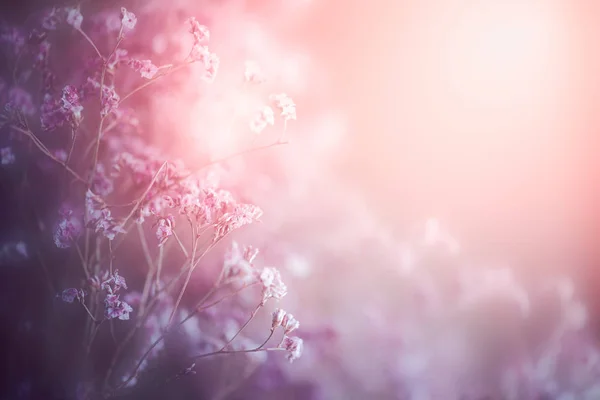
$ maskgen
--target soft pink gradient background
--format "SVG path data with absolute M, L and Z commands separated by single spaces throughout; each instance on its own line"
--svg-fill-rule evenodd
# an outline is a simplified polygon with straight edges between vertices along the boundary
M 256 59 L 269 71 L 270 85 L 252 94 L 258 102 L 270 92 L 287 91 L 298 103 L 298 122 L 290 125 L 291 147 L 275 151 L 284 165 L 275 167 L 292 182 L 323 195 L 315 186 L 331 191 L 330 202 L 341 201 L 347 195 L 334 193 L 340 185 L 349 185 L 359 192 L 380 228 L 401 236 L 430 216 L 438 217 L 456 234 L 467 254 L 482 261 L 501 260 L 535 274 L 564 269 L 586 280 L 591 294 L 599 277 L 594 266 L 600 254 L 597 238 L 599 218 L 596 213 L 598 174 L 595 170 L 596 136 L 600 62 L 596 48 L 600 34 L 596 18 L 600 5 L 587 1 L 548 0 L 512 1 L 473 0 L 335 1 L 253 1 L 209 6 L 218 10 L 211 42 L 223 61 L 218 81 L 208 89 L 200 83 L 186 85 L 206 93 L 224 93 L 224 107 L 212 102 L 208 117 L 201 114 L 184 102 L 179 119 L 204 136 L 203 140 L 192 139 L 215 152 L 229 153 L 232 146 L 248 140 L 246 122 L 252 114 L 252 107 L 236 122 L 233 136 L 222 133 L 230 129 L 232 108 L 240 88 L 235 87 L 244 59 Z M 288 207 L 265 208 L 270 224 L 291 225 L 286 219 L 300 219 L 289 196 L 268 195 L 269 201 L 289 203 Z M 334 133 L 317 131 L 319 114 L 340 113 L 346 131 L 338 143 Z M 310 225 L 294 231 L 299 237 L 309 235 Z M 194 149 L 189 140 L 180 142 L 184 151 Z M 248 185 L 263 184 L 248 174 Z M 308 68 L 303 68 L 302 57 L 308 59 Z M 166 130 L 172 122 L 163 117 Z M 193 151 L 207 152 L 205 147 Z
M 598 179 L 595 168 L 598 78 L 598 5 L 593 2 L 548 0 L 532 1 L 365 1 L 313 1 L 303 22 L 284 32 L 292 43 L 305 45 L 326 69 L 335 99 L 349 115 L 351 128 L 347 139 L 351 144 L 341 175 L 360 188 L 389 224 L 398 226 L 435 214 L 457 230 L 471 251 L 530 261 L 543 270 L 545 262 L 580 268 L 596 246 L 590 228 L 595 225 L 595 203 L 589 196 Z

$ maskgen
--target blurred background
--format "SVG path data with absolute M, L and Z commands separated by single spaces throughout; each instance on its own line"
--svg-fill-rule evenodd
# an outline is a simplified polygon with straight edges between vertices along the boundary
M 182 35 L 181 19 L 192 14 L 211 28 L 211 49 L 222 57 L 218 79 L 209 87 L 186 75 L 168 90 L 160 87 L 137 99 L 145 130 L 155 145 L 191 165 L 231 153 L 231 148 L 244 148 L 252 139 L 246 121 L 271 92 L 287 92 L 297 103 L 298 120 L 289 123 L 286 134 L 291 144 L 230 161 L 223 166 L 225 183 L 265 209 L 264 223 L 238 234 L 236 240 L 261 247 L 264 261 L 282 266 L 291 294 L 282 304 L 294 310 L 307 332 L 331 326 L 339 340 L 328 362 L 314 363 L 328 352 L 308 345 L 307 356 L 285 370 L 297 380 L 337 382 L 324 398 L 395 398 L 385 371 L 389 370 L 385 334 L 396 328 L 385 327 L 404 293 L 403 273 L 411 264 L 406 245 L 427 236 L 427 220 L 436 217 L 451 235 L 451 250 L 428 264 L 435 274 L 448 265 L 507 264 L 526 285 L 556 274 L 571 276 L 590 309 L 589 318 L 595 333 L 600 329 L 600 298 L 597 294 L 600 255 L 598 202 L 600 190 L 600 174 L 597 167 L 600 78 L 598 2 L 579 0 L 376 0 L 299 0 L 163 1 L 155 0 L 128 5 L 140 20 L 130 48 L 167 63 Z M 240 88 L 244 60 L 255 60 L 263 67 L 267 82 L 257 89 Z M 39 6 L 32 2 L 7 2 L 4 15 L 19 20 Z M 277 125 L 256 140 L 258 144 L 269 143 L 283 128 Z M 101 6 L 118 8 L 122 4 L 111 1 Z M 443 325 L 425 325 L 430 333 Z

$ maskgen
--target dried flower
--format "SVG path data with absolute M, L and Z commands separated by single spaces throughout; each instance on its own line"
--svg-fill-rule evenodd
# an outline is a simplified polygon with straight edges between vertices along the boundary
M 257 114 L 250 124 L 250 128 L 254 133 L 259 134 L 269 125 L 274 125 L 274 113 L 270 106 L 264 106 Z
M 82 289 L 71 288 L 70 288 L 63 290 L 63 291 L 60 296 L 63 302 L 72 303 L 76 299 L 78 299 L 79 301 L 83 301 L 85 294 Z
M 210 34 L 209 29 L 205 26 L 200 24 L 194 17 L 190 17 L 186 22 L 190 25 L 189 32 L 193 34 L 195 43 L 206 41 L 210 40 Z
M 101 289 L 106 291 L 110 294 L 115 294 L 120 291 L 121 288 L 128 289 L 125 279 L 120 275 L 116 269 L 111 276 L 110 274 L 107 279 L 100 285 Z
M 291 363 L 297 359 L 301 356 L 303 349 L 303 340 L 298 337 L 289 337 L 285 336 L 281 345 L 281 349 L 282 348 L 289 352 L 287 358 Z
M 282 323 L 284 318 L 287 314 L 283 309 L 277 308 L 272 314 L 272 324 L 271 329 L 273 330 L 280 326 L 281 326 Z
M 124 30 L 132 30 L 134 29 L 137 22 L 137 18 L 134 13 L 130 12 L 126 8 L 122 7 L 121 10 L 122 20 L 121 18 L 121 23 Z
M 283 282 L 280 275 L 279 271 L 275 268 L 270 267 L 266 267 L 261 271 L 259 278 L 263 286 L 263 298 L 262 303 L 264 304 L 268 299 L 273 298 L 279 300 L 283 298 L 287 293 L 287 287 Z
M 80 217 L 76 215 L 73 209 L 64 204 L 59 212 L 62 218 L 59 221 L 54 232 L 54 243 L 59 248 L 69 248 L 72 244 L 83 232 L 83 225 Z
M 220 239 L 232 231 L 246 225 L 258 220 L 262 214 L 262 210 L 256 206 L 248 204 L 236 204 L 234 208 L 231 212 L 226 213 L 221 217 L 220 217 L 216 223 L 216 228 L 214 238 L 215 241 Z
M 165 218 L 160 218 L 157 223 L 156 236 L 158 240 L 158 247 L 162 246 L 167 241 L 169 237 L 173 235 L 174 217 L 170 215 Z
M 129 66 L 137 72 L 140 72 L 141 76 L 146 79 L 152 79 L 158 73 L 158 68 L 149 60 L 141 60 L 131 59 L 128 63 Z
M 78 30 L 81 29 L 81 25 L 83 20 L 83 16 L 78 8 L 67 8 L 67 15 L 66 19 L 67 23 L 73 27 Z
M 285 93 L 270 95 L 270 100 L 274 103 L 277 109 L 281 112 L 281 116 L 283 117 L 285 121 L 292 120 L 296 120 L 296 106 L 292 99 Z
M 107 294 L 105 301 L 105 318 L 109 319 L 113 319 L 117 318 L 120 320 L 129 320 L 129 313 L 133 312 L 133 308 L 129 304 L 124 301 L 119 300 L 119 296 L 112 294 Z
M 293 331 L 299 328 L 299 321 L 296 320 L 292 314 L 288 313 L 287 313 L 284 318 L 282 322 L 282 325 L 284 329 L 284 334 L 287 335 Z

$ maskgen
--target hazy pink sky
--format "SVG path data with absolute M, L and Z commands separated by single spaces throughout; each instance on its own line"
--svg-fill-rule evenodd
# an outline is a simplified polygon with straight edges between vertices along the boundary
M 557 0 L 503 1 L 479 0 L 329 1 L 312 2 L 312 10 L 301 25 L 293 28 L 288 34 L 291 41 L 308 47 L 326 67 L 336 100 L 350 116 L 352 151 L 348 158 L 344 173 L 351 182 L 363 188 L 372 203 L 393 223 L 437 215 L 463 231 L 464 236 L 482 241 L 478 245 L 536 248 L 546 247 L 549 254 L 571 246 L 593 215 L 589 189 L 596 175 L 584 161 L 593 155 L 597 125 L 596 108 L 599 85 L 598 32 L 596 16 L 600 8 L 592 2 Z

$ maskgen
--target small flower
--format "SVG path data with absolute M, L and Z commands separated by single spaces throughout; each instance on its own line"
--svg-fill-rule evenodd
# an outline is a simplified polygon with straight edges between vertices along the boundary
M 299 328 L 299 321 L 296 320 L 292 314 L 287 313 L 284 318 L 282 322 L 282 325 L 284 329 L 284 334 L 287 335 L 293 331 Z
M 62 101 L 62 108 L 66 115 L 69 115 L 72 122 L 74 126 L 78 126 L 82 118 L 82 114 L 83 108 L 79 101 L 78 89 L 71 85 L 66 85 L 63 89 L 61 101 Z
M 253 83 L 257 84 L 264 83 L 266 80 L 259 65 L 254 61 L 245 61 L 245 69 L 244 76 L 245 82 L 249 83 Z
M 205 57 L 204 62 L 205 71 L 204 80 L 210 82 L 214 81 L 220 64 L 220 60 L 218 56 L 214 53 L 210 53 Z
M 121 10 L 122 19 L 121 20 L 122 27 L 126 30 L 132 30 L 134 29 L 137 22 L 137 18 L 134 13 L 130 12 L 126 8 L 122 7 Z
M 141 76 L 146 79 L 152 79 L 156 75 L 158 71 L 158 67 L 157 67 L 149 60 L 141 60 L 131 59 L 128 63 L 129 66 L 137 72 L 140 72 Z
M 167 218 L 160 218 L 157 223 L 156 237 L 157 237 L 159 243 L 158 244 L 159 247 L 163 245 L 173 233 L 174 219 L 170 214 Z
M 63 302 L 72 303 L 76 299 L 83 302 L 84 294 L 83 290 L 78 289 L 74 288 L 69 288 L 64 290 L 63 291 L 60 296 Z
M 278 308 L 273 312 L 272 317 L 272 324 L 271 329 L 273 330 L 280 326 L 282 324 L 284 317 L 288 314 L 283 310 L 279 308 Z
M 262 214 L 262 210 L 256 206 L 248 204 L 236 204 L 231 212 L 226 213 L 217 220 L 214 238 L 214 242 L 222 238 L 232 231 L 246 225 L 258 220 Z
M 107 278 L 100 286 L 102 290 L 106 290 L 110 294 L 114 294 L 118 292 L 121 288 L 128 289 L 125 278 L 119 275 L 118 270 L 115 270 L 113 274 L 107 277 Z
M 263 298 L 262 302 L 265 303 L 268 299 L 273 298 L 279 300 L 283 298 L 287 293 L 287 289 L 286 285 L 282 282 L 281 276 L 279 272 L 276 268 L 268 267 L 264 268 L 260 274 L 259 278 L 263 286 Z
M 282 348 L 289 352 L 287 359 L 292 362 L 300 357 L 302 353 L 303 349 L 303 340 L 298 337 L 289 337 L 285 336 L 281 345 L 281 349 Z
M 191 17 L 186 21 L 190 26 L 189 32 L 193 34 L 195 43 L 206 41 L 210 40 L 210 33 L 209 29 L 205 26 L 200 24 L 194 17 Z
M 116 92 L 114 86 L 109 87 L 104 85 L 103 89 L 102 104 L 102 108 L 101 112 L 102 116 L 106 116 L 111 113 L 116 111 L 118 107 L 120 100 L 120 96 Z
M 6 165 L 13 164 L 15 161 L 15 156 L 11 147 L 5 147 L 0 149 L 0 164 L 2 165 Z
M 73 26 L 77 30 L 81 29 L 81 25 L 83 20 L 83 17 L 78 8 L 68 8 L 67 11 L 67 16 L 66 20 L 69 25 Z
M 55 244 L 58 248 L 69 248 L 72 244 L 83 232 L 83 225 L 81 219 L 75 214 L 74 210 L 66 205 L 63 205 L 59 211 L 59 214 L 63 217 L 59 221 L 54 232 L 54 236 L 53 236 Z
M 282 94 L 271 95 L 270 100 L 274 103 L 281 113 L 281 115 L 285 121 L 292 120 L 296 120 L 296 106 L 292 99 L 285 93 L 280 93 Z
M 128 51 L 125 49 L 116 49 L 114 54 L 110 61 L 107 65 L 108 70 L 109 70 L 113 71 L 116 67 L 119 64 L 126 61 L 128 56 Z
M 105 317 L 108 319 L 113 319 L 117 318 L 120 320 L 129 320 L 129 313 L 133 312 L 133 308 L 127 303 L 118 299 L 118 295 L 111 294 L 107 294 L 105 301 Z
M 253 247 L 254 246 L 246 246 L 244 249 L 244 253 L 243 257 L 248 263 L 252 264 L 259 252 L 259 250 L 258 249 Z
M 259 134 L 269 125 L 274 125 L 274 113 L 271 107 L 265 105 L 250 123 L 250 128 L 254 133 Z

